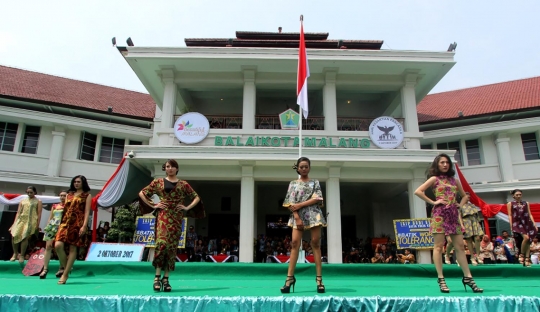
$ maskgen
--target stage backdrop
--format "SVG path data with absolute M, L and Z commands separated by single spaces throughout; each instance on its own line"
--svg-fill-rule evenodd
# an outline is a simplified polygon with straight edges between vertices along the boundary
M 397 248 L 402 249 L 408 248 L 413 249 L 432 249 L 434 245 L 434 237 L 429 233 L 430 223 L 430 219 L 426 218 L 419 218 L 417 219 L 404 219 L 394 220 L 394 225 Z
M 134 235 L 133 244 L 143 244 L 147 247 L 155 247 L 155 217 L 151 216 L 144 216 L 140 217 L 137 217 L 136 224 L 137 226 Z M 185 248 L 186 228 L 187 218 L 183 218 L 181 226 L 181 236 L 179 241 L 178 248 Z

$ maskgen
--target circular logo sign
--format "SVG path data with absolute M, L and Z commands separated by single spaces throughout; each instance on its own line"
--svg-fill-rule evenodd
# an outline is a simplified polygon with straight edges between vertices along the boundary
M 374 144 L 380 148 L 387 149 L 392 149 L 398 147 L 402 142 L 404 137 L 403 126 L 395 119 L 391 117 L 383 116 L 375 119 L 371 122 L 369 129 L 369 133 L 371 140 Z
M 174 132 L 179 141 L 186 144 L 195 144 L 200 142 L 207 137 L 210 128 L 208 120 L 205 116 L 199 113 L 193 112 L 189 112 L 179 117 L 175 123 L 174 128 Z

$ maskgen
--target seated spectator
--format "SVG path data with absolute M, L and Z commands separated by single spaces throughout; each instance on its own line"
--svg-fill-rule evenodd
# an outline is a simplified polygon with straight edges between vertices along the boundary
M 384 258 L 380 253 L 376 252 L 374 257 L 371 258 L 371 263 L 384 263 Z
M 233 241 L 230 247 L 231 247 L 230 255 L 234 255 L 238 257 L 239 255 L 239 248 L 237 240 L 233 240 Z
M 416 262 L 415 257 L 411 252 L 410 249 L 405 249 L 405 250 L 404 254 L 397 254 L 398 259 L 401 263 L 406 264 L 413 264 Z
M 194 254 L 193 261 L 195 261 L 200 262 L 205 256 L 205 247 L 202 240 L 199 239 L 196 244 L 194 248 Z
M 487 235 L 484 235 L 482 240 L 480 244 L 480 252 L 478 256 L 482 261 L 485 264 L 489 264 L 494 263 L 495 259 L 493 253 L 494 248 L 492 243 L 490 239 Z
M 508 263 L 508 261 L 502 239 L 496 239 L 495 241 L 494 254 L 496 259 L 496 263 Z
M 516 243 L 515 239 L 509 236 L 508 231 L 502 231 L 502 237 L 506 251 L 507 256 L 508 260 L 508 263 L 514 263 L 518 260 L 515 254 L 519 254 L 519 250 Z
M 540 248 L 539 237 L 537 236 L 533 238 L 533 241 L 530 246 L 530 252 L 532 264 L 539 264 L 540 250 Z
M 384 263 L 388 263 L 392 262 L 393 258 L 394 258 L 389 250 L 388 250 L 386 245 L 384 244 L 377 244 L 377 246 L 375 252 L 376 253 L 380 253 L 384 260 L 383 261 Z

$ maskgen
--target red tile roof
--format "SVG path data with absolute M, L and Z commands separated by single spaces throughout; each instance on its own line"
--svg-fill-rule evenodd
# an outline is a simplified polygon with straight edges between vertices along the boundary
M 59 77 L 35 72 L 4 66 L 0 66 L 0 97 L 4 97 L 29 101 L 47 102 L 52 106 L 59 106 L 79 108 L 106 113 L 109 106 L 113 107 L 113 114 L 137 117 L 147 119 L 153 119 L 155 112 L 155 103 L 150 95 L 137 92 L 76 80 Z
M 418 104 L 417 108 L 419 123 L 429 123 L 444 120 L 459 118 L 458 113 L 460 110 L 463 114 L 463 118 L 520 110 L 524 110 L 536 108 L 540 108 L 540 77 L 530 78 L 493 84 L 470 88 L 451 91 L 428 95 Z

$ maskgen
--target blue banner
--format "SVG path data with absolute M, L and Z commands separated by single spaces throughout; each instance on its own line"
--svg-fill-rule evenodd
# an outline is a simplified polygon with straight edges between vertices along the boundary
M 137 217 L 136 224 L 136 230 L 134 234 L 133 243 L 136 244 L 142 244 L 146 247 L 155 247 L 155 217 L 151 216 L 145 216 L 141 217 Z M 186 226 L 187 222 L 187 218 L 183 218 L 181 225 L 181 236 L 179 241 L 178 248 L 185 248 Z
M 404 249 L 408 248 L 413 249 L 433 249 L 434 243 L 434 236 L 429 232 L 430 226 L 430 219 L 426 218 L 421 219 L 406 219 L 394 220 L 394 225 L 397 249 Z

